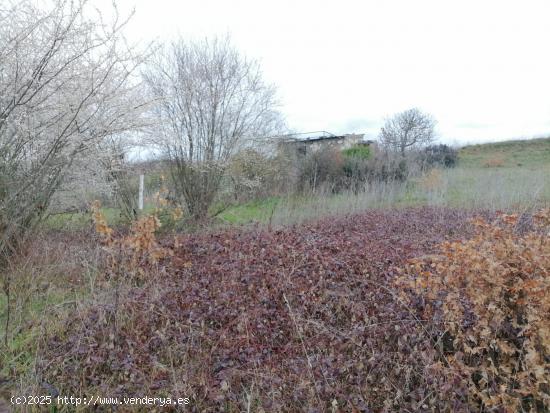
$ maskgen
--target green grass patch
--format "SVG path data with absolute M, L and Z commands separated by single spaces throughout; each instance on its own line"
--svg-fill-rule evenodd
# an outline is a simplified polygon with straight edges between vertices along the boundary
M 528 169 L 520 167 L 490 168 L 476 167 L 478 168 L 458 167 L 435 171 L 435 178 L 428 175 L 416 178 L 404 183 L 374 183 L 367 186 L 364 191 L 334 194 L 328 193 L 311 194 L 307 196 L 297 196 L 274 198 L 251 202 L 229 208 L 221 214 L 223 220 L 232 224 L 244 224 L 252 222 L 265 223 L 271 222 L 275 225 L 286 225 L 327 216 L 361 212 L 369 209 L 384 208 L 424 206 L 436 206 L 471 209 L 508 210 L 525 210 L 550 203 L 550 169 L 541 167 Z
M 272 197 L 261 200 L 258 200 L 230 207 L 221 213 L 219 217 L 224 221 L 231 224 L 244 224 L 256 222 L 267 222 L 273 212 L 281 202 L 281 198 L 277 197 Z
M 290 223 L 301 220 L 308 216 L 314 217 L 328 213 L 344 213 L 379 207 L 433 205 L 473 208 L 483 206 L 493 208 L 550 200 L 550 190 L 547 176 L 550 176 L 550 138 L 543 139 L 519 140 L 466 146 L 459 150 L 459 167 L 442 171 L 442 182 L 429 190 L 422 186 L 419 179 L 415 179 L 406 184 L 390 184 L 370 185 L 365 194 L 321 194 L 305 196 L 293 195 L 267 198 L 229 207 L 218 215 L 220 221 L 234 225 L 254 223 L 267 223 L 273 218 Z M 91 224 L 90 213 L 67 213 L 50 216 L 44 224 L 47 229 L 83 229 Z M 348 158 L 363 159 L 370 157 L 370 147 L 358 145 L 341 151 Z M 117 208 L 102 208 L 108 224 L 114 226 L 126 224 Z M 160 185 L 161 170 L 145 177 L 147 184 L 155 186 Z M 177 228 L 167 217 L 165 228 Z M 146 204 L 145 214 L 153 212 L 154 206 Z M 212 207 L 213 215 L 221 208 Z
M 31 372 L 35 361 L 36 353 L 40 340 L 46 330 L 51 333 L 58 318 L 59 312 L 64 306 L 75 302 L 76 292 L 60 287 L 55 289 L 49 288 L 45 291 L 34 289 L 23 299 L 20 294 L 16 301 L 11 303 L 7 348 L 4 344 L 7 310 L 7 301 L 5 293 L 0 295 L 0 338 L 2 342 L 0 353 L 0 377 L 21 376 Z

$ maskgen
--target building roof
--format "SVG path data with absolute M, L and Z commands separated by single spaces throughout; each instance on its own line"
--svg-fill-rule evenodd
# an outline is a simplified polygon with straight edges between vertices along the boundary
M 329 132 L 323 131 L 316 132 L 310 132 L 294 134 L 286 135 L 280 140 L 285 143 L 302 143 L 318 141 L 323 141 L 343 139 L 350 137 L 363 137 L 365 134 L 354 134 L 336 135 Z

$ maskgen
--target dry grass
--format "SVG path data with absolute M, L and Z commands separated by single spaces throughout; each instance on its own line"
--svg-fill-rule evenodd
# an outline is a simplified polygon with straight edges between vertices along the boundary
M 192 397 L 199 410 L 253 411 L 302 410 L 309 406 L 346 411 L 368 399 L 367 405 L 381 407 L 391 394 L 390 410 L 411 402 L 445 403 L 437 387 L 449 380 L 426 364 L 433 355 L 428 341 L 399 342 L 399 336 L 422 337 L 426 324 L 411 321 L 411 312 L 393 299 L 389 266 L 420 249 L 428 252 L 436 238 L 447 231 L 454 236 L 468 233 L 462 215 L 435 208 L 422 213 L 405 211 L 326 219 L 320 223 L 269 233 L 237 233 L 196 235 L 175 243 L 157 242 L 152 236 L 151 225 L 137 225 L 135 229 L 146 236 L 113 233 L 98 219 L 103 235 L 125 241 L 132 275 L 138 266 L 145 270 L 128 280 L 99 246 L 99 238 L 88 235 L 51 234 L 38 236 L 12 268 L 17 277 L 9 348 L 2 352 L 2 375 L 10 378 L 10 392 L 46 392 L 44 382 L 69 393 L 110 393 L 124 382 L 129 392 L 156 394 L 160 391 Z M 175 252 L 170 265 L 156 258 L 154 266 L 134 255 L 156 251 L 160 245 Z M 444 191 L 446 179 L 443 172 L 426 177 L 426 191 Z M 288 349 L 279 354 L 279 345 L 264 354 L 263 350 L 282 339 Z M 367 320 L 361 316 L 364 303 L 373 303 Z M 380 385 L 373 377 L 381 375 L 392 379 Z M 116 254 L 118 242 L 103 244 Z M 272 313 L 257 302 L 274 303 Z M 398 342 L 390 358 L 383 352 Z M 399 328 L 386 337 L 389 326 Z M 229 371 L 216 375 L 220 365 Z M 387 199 L 381 191 L 376 202 Z M 439 382 L 423 381 L 430 375 Z M 253 353 L 241 353 L 249 345 Z M 395 392 L 395 386 L 410 393 Z M 267 294 L 263 302 L 256 294 Z M 370 347 L 360 343 L 370 339 Z M 333 348 L 334 357 L 325 351 Z M 200 317 L 193 321 L 191 313 Z
M 433 169 L 424 175 L 406 182 L 383 182 L 367 183 L 359 191 L 348 191 L 337 194 L 320 190 L 309 196 L 292 196 L 273 198 L 244 205 L 228 210 L 224 214 L 233 225 L 240 225 L 252 222 L 274 227 L 289 225 L 330 216 L 338 216 L 363 212 L 372 209 L 400 208 L 414 206 L 435 206 L 479 210 L 528 212 L 550 204 L 550 169 L 541 168 L 532 170 L 524 168 L 466 168 L 459 167 L 450 169 Z
M 91 233 L 79 232 L 65 233 L 39 233 L 26 245 L 20 255 L 11 260 L 8 267 L 3 274 L 11 278 L 9 307 L 5 292 L 0 297 L 0 333 L 3 343 L 0 347 L 0 394 L 5 396 L 9 393 L 26 394 L 42 394 L 41 382 L 36 373 L 37 356 L 46 337 L 64 327 L 59 320 L 63 320 L 89 297 L 94 295 L 96 291 L 101 251 L 96 239 Z
M 499 155 L 494 155 L 484 161 L 483 166 L 489 168 L 501 167 L 505 165 L 505 159 L 503 156 Z

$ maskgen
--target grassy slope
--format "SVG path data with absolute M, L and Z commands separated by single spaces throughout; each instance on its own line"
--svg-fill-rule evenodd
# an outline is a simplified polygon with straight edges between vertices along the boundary
M 497 159 L 502 160 L 502 167 L 513 168 L 520 167 L 534 169 L 550 167 L 550 138 L 540 138 L 542 139 L 520 140 L 514 140 L 494 143 L 471 145 L 461 148 L 459 156 L 461 166 L 468 167 L 484 167 L 486 162 L 492 160 Z

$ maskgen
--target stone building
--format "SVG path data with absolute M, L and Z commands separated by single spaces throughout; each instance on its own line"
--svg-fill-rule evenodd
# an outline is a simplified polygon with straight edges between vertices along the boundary
M 364 134 L 355 134 L 335 135 L 324 131 L 319 132 L 315 132 L 291 135 L 285 137 L 278 141 L 279 150 L 283 150 L 288 153 L 294 153 L 300 156 L 304 156 L 322 149 L 329 147 L 341 150 L 349 148 L 356 145 L 370 145 L 374 141 L 368 141 L 364 140 Z

